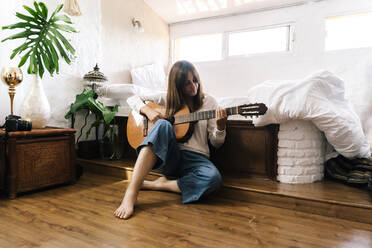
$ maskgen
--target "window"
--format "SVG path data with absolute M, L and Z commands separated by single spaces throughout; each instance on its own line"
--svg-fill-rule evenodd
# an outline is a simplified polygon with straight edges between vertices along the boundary
M 289 51 L 290 30 L 290 26 L 285 26 L 283 27 L 269 28 L 265 29 L 250 31 L 245 31 L 230 33 L 228 43 L 228 55 L 230 56 L 245 55 L 261 53 L 274 52 Z
M 213 34 L 192 36 L 176 38 L 174 44 L 174 61 L 183 60 L 187 60 L 191 62 L 196 62 L 218 60 L 222 60 L 222 50 L 223 36 L 221 32 L 217 34 Z
M 372 12 L 367 13 L 350 15 L 326 18 L 326 31 L 325 48 L 327 51 L 332 50 L 347 49 L 367 47 L 372 47 L 372 33 L 371 29 L 372 25 Z
M 250 30 L 212 34 L 199 35 L 176 38 L 174 41 L 173 60 L 187 60 L 192 62 L 213 61 L 221 60 L 229 57 L 272 52 L 285 52 L 290 50 L 290 33 L 291 26 L 288 24 L 274 27 Z

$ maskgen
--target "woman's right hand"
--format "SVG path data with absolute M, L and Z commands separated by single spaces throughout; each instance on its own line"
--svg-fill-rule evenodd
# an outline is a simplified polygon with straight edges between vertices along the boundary
M 140 112 L 145 115 L 146 115 L 149 120 L 154 123 L 158 120 L 161 119 L 166 119 L 166 116 L 152 108 L 146 105 L 142 108 L 141 108 Z

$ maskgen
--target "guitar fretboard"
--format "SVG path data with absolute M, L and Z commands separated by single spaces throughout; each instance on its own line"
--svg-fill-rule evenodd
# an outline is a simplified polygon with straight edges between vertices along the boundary
M 189 114 L 181 115 L 176 115 L 175 118 L 175 123 L 173 124 L 178 124 L 202 120 L 212 119 L 216 117 L 216 110 L 207 110 L 209 111 L 194 112 Z M 238 114 L 238 107 L 228 107 L 230 108 L 225 108 L 227 113 L 227 115 L 233 115 Z

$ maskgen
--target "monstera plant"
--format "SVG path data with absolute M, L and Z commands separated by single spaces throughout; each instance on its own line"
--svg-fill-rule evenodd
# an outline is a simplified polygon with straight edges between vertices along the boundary
M 87 109 L 91 112 L 95 114 L 96 119 L 89 128 L 86 133 L 86 137 L 87 139 L 93 127 L 97 128 L 103 123 L 104 131 L 99 145 L 100 147 L 100 151 L 102 158 L 107 158 L 112 160 L 121 158 L 123 148 L 121 144 L 115 131 L 116 126 L 113 124 L 114 118 L 118 110 L 118 104 L 113 107 L 108 107 L 104 105 L 104 104 L 97 100 L 97 96 L 93 90 L 84 90 L 81 94 L 76 95 L 76 100 L 70 107 L 69 111 L 65 116 L 66 119 L 69 119 L 81 109 Z M 86 124 L 81 128 L 83 129 Z M 80 145 L 78 141 L 78 146 Z M 78 139 L 79 141 L 80 135 Z
M 69 65 L 71 62 L 68 53 L 75 54 L 75 50 L 66 38 L 62 34 L 61 32 L 77 32 L 74 28 L 67 24 L 72 24 L 71 18 L 64 14 L 57 15 L 61 10 L 63 6 L 61 3 L 48 18 L 48 7 L 42 2 L 36 2 L 33 3 L 34 9 L 24 5 L 23 8 L 27 11 L 29 15 L 22 14 L 17 11 L 16 15 L 21 21 L 14 24 L 2 27 L 3 30 L 8 29 L 18 29 L 23 30 L 2 40 L 2 42 L 9 40 L 21 39 L 25 39 L 25 43 L 14 49 L 10 57 L 12 59 L 18 54 L 23 54 L 19 63 L 18 66 L 21 67 L 29 60 L 29 65 L 27 71 L 30 74 L 37 74 L 42 78 L 46 69 L 51 75 L 59 72 L 59 54 Z
M 104 105 L 104 104 L 97 100 L 94 90 L 90 90 L 88 91 L 84 89 L 82 93 L 77 95 L 74 103 L 70 106 L 70 110 L 68 112 L 65 116 L 66 119 L 69 119 L 81 109 L 87 109 L 96 115 L 96 119 L 95 121 L 88 130 L 85 137 L 88 137 L 92 128 L 97 127 L 102 123 L 105 125 L 105 129 L 108 130 L 110 129 L 110 124 L 113 119 L 118 111 L 118 105 L 115 105 L 114 108 L 110 108 Z

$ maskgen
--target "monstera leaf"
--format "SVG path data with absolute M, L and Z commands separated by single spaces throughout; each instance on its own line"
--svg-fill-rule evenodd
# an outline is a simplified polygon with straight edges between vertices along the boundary
M 95 93 L 94 90 L 87 91 L 85 89 L 82 93 L 77 95 L 75 102 L 71 105 L 69 110 L 65 117 L 67 119 L 71 118 L 73 114 L 75 114 L 81 109 L 88 109 L 96 115 L 96 120 L 92 124 L 85 135 L 88 137 L 92 128 L 98 126 L 102 123 L 104 124 L 107 130 L 110 130 L 110 124 L 113 119 L 118 111 L 118 105 L 115 105 L 112 109 L 106 106 L 102 103 L 98 101 L 94 98 Z
M 72 117 L 72 114 L 74 114 L 79 110 L 85 108 L 87 108 L 92 112 L 101 120 L 103 119 L 106 125 L 109 125 L 115 116 L 118 111 L 118 105 L 117 105 L 112 109 L 106 106 L 102 103 L 93 98 L 95 94 L 94 90 L 86 91 L 85 89 L 81 94 L 77 95 L 76 98 L 75 102 L 71 105 L 70 109 L 66 115 L 65 116 L 66 120 Z
M 62 4 L 57 7 L 53 13 L 49 16 L 47 6 L 42 2 L 33 2 L 34 9 L 24 5 L 23 8 L 28 12 L 27 15 L 17 12 L 16 15 L 22 21 L 15 24 L 1 27 L 3 30 L 8 29 L 18 29 L 23 30 L 2 40 L 2 42 L 9 40 L 21 39 L 25 39 L 25 43 L 14 49 L 10 57 L 12 59 L 18 54 L 22 56 L 18 66 L 21 67 L 29 60 L 29 65 L 27 71 L 30 74 L 38 74 L 42 78 L 46 69 L 52 77 L 54 73 L 59 73 L 59 58 L 62 57 L 69 65 L 71 61 L 68 54 L 75 54 L 75 50 L 66 38 L 62 34 L 61 32 L 77 32 L 74 28 L 67 24 L 72 24 L 71 20 L 68 16 L 63 14 L 57 15 L 61 10 L 63 6 Z

